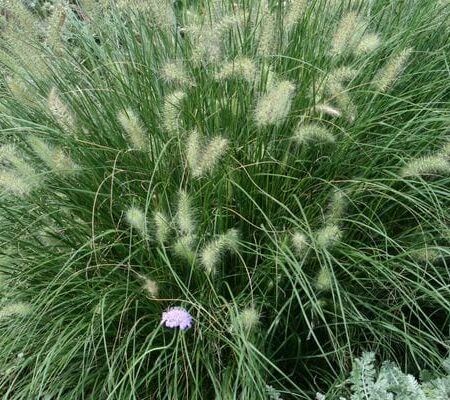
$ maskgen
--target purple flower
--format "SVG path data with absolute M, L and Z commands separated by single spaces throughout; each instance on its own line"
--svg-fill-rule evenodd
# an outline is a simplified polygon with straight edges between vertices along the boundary
M 161 325 L 165 325 L 166 327 L 173 328 L 179 328 L 185 330 L 191 327 L 193 320 L 191 315 L 184 308 L 180 307 L 171 307 L 166 311 L 162 313 Z

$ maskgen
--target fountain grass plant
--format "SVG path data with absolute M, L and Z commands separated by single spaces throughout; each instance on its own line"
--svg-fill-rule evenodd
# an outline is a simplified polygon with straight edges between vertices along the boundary
M 294 0 L 287 2 L 198 0 L 106 1 L 83 0 L 74 5 L 55 2 L 47 21 L 6 0 L 1 43 L 0 157 L 1 223 L 0 393 L 6 399 L 310 399 L 351 370 L 351 359 L 371 350 L 411 372 L 439 367 L 448 350 L 450 305 L 449 242 L 450 168 L 449 7 L 447 1 L 354 1 Z M 170 307 L 189 322 L 176 329 L 177 320 L 160 325 Z

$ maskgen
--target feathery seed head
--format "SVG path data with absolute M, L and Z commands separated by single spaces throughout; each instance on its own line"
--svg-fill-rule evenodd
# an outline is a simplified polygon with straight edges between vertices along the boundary
M 16 169 L 18 173 L 24 177 L 24 178 L 28 178 L 34 176 L 35 172 L 33 168 L 29 166 L 27 162 L 19 154 L 15 146 L 11 144 L 6 144 L 0 147 L 0 162 L 9 164 L 9 166 Z
M 257 126 L 262 127 L 269 125 L 280 125 L 288 115 L 291 105 L 295 90 L 295 86 L 289 81 L 282 81 L 277 83 L 264 95 L 258 100 L 255 111 L 255 119 Z
M 151 279 L 146 277 L 144 280 L 143 288 L 151 298 L 157 298 L 159 293 L 159 288 L 157 282 Z
M 14 145 L 10 144 L 0 146 L 0 162 L 7 163 L 12 167 L 16 169 L 19 173 L 25 176 L 31 176 L 35 173 L 32 167 L 27 164 Z
M 307 250 L 309 245 L 309 241 L 305 234 L 302 233 L 297 231 L 292 236 L 292 243 L 295 254 L 300 257 L 304 256 Z
M 178 133 L 181 125 L 179 118 L 180 110 L 182 101 L 185 97 L 185 93 L 181 91 L 176 91 L 166 96 L 163 107 L 163 124 L 168 133 L 175 135 Z
M 248 307 L 244 309 L 239 313 L 237 318 L 238 326 L 241 326 L 244 330 L 245 332 L 249 332 L 254 330 L 258 325 L 260 320 L 260 312 L 253 307 Z
M 35 136 L 32 136 L 27 139 L 30 145 L 35 153 L 44 163 L 47 167 L 57 172 L 66 173 L 72 173 L 80 168 L 66 155 L 62 149 L 52 147 L 47 144 L 41 139 Z
M 384 93 L 388 91 L 395 83 L 403 72 L 406 67 L 407 62 L 413 52 L 413 48 L 407 48 L 398 54 L 391 57 L 386 63 L 377 73 L 374 78 L 372 82 L 375 88 L 379 91 Z
M 73 161 L 63 150 L 59 148 L 55 148 L 54 150 L 52 162 L 53 166 L 53 170 L 58 172 L 62 174 L 71 174 L 80 170 L 80 167 L 75 163 Z
M 22 302 L 16 302 L 18 303 L 13 303 L 6 305 L 2 308 L 0 310 L 0 320 L 17 315 L 21 316 L 22 315 L 26 315 L 30 313 L 31 311 L 31 307 L 29 304 Z
M 131 227 L 137 231 L 144 237 L 147 235 L 147 223 L 146 218 L 144 212 L 140 208 L 132 206 L 126 212 L 125 216 L 126 220 Z
M 347 204 L 347 199 L 346 195 L 344 191 L 339 189 L 335 189 L 331 197 L 331 201 L 328 208 L 327 212 L 325 216 L 325 222 L 328 224 L 336 224 L 342 217 L 345 211 Z
M 328 267 L 324 266 L 322 266 L 316 278 L 316 280 L 315 285 L 317 290 L 323 291 L 327 291 L 331 289 L 333 281 L 332 275 Z
M 23 196 L 28 194 L 34 189 L 34 185 L 29 182 L 19 174 L 14 171 L 10 171 L 0 170 L 0 185 L 5 191 L 17 196 Z
M 320 125 L 314 123 L 304 124 L 300 123 L 297 127 L 292 138 L 296 142 L 300 144 L 319 143 L 335 143 L 335 138 L 333 134 L 326 128 Z
M 178 238 L 174 244 L 173 249 L 178 256 L 183 258 L 188 261 L 189 265 L 193 263 L 196 257 L 194 252 L 194 248 L 196 237 L 194 234 L 188 234 Z
M 48 107 L 50 111 L 53 115 L 58 123 L 64 128 L 69 130 L 73 130 L 74 126 L 75 126 L 74 119 L 70 111 L 64 102 L 60 98 L 57 92 L 56 88 L 52 88 L 49 94 L 48 99 Z
M 8 77 L 5 82 L 9 90 L 14 98 L 26 104 L 31 105 L 35 105 L 37 100 L 36 95 L 32 86 L 27 82 L 23 79 L 19 77 Z
M 190 236 L 195 233 L 196 227 L 193 208 L 192 207 L 190 197 L 186 191 L 183 190 L 179 192 L 177 212 L 176 215 L 176 223 L 180 233 L 184 236 L 186 235 Z
M 219 136 L 213 138 L 207 145 L 202 153 L 201 158 L 197 164 L 191 165 L 193 172 L 193 177 L 199 177 L 211 172 L 215 167 L 226 151 L 228 146 L 228 140 Z
M 176 85 L 181 86 L 193 86 L 193 82 L 189 77 L 184 67 L 183 63 L 179 59 L 174 61 L 169 61 L 161 68 L 160 72 L 161 76 L 165 82 Z
M 349 94 L 345 92 L 341 92 L 335 96 L 335 100 L 339 108 L 343 110 L 347 116 L 347 120 L 351 123 L 356 119 L 357 112 L 357 108 L 353 101 L 352 100 Z
M 275 43 L 276 34 L 275 36 L 276 24 L 275 17 L 267 8 L 262 14 L 260 25 L 260 31 L 258 47 L 257 54 L 261 57 L 267 57 L 275 52 Z
M 221 248 L 215 240 L 204 247 L 201 252 L 200 260 L 203 268 L 208 275 L 214 275 L 216 271 L 216 267 L 219 262 L 221 254 Z
M 192 62 L 199 64 L 214 64 L 220 61 L 223 57 L 222 51 L 224 35 L 228 33 L 232 28 L 242 26 L 243 20 L 242 15 L 238 12 L 229 13 L 223 8 L 222 4 L 216 4 L 209 7 L 210 11 L 207 16 L 207 19 L 203 18 L 197 13 L 188 12 L 186 16 L 187 18 L 183 31 L 186 32 L 191 41 L 193 51 L 192 54 Z
M 412 256 L 418 260 L 419 262 L 426 263 L 433 263 L 437 261 L 440 257 L 441 256 L 440 252 L 436 250 L 431 248 L 426 247 L 424 248 L 415 250 L 412 252 Z
M 412 177 L 449 174 L 450 172 L 450 162 L 444 158 L 441 154 L 428 156 L 423 157 L 409 161 L 400 171 L 400 176 L 405 177 Z
M 355 50 L 355 54 L 360 56 L 361 55 L 367 54 L 372 52 L 377 49 L 380 45 L 381 44 L 381 40 L 378 34 L 374 33 L 366 33 L 368 34 L 364 34 L 360 42 L 356 48 Z
M 122 111 L 118 111 L 117 118 L 120 124 L 128 136 L 128 138 L 132 147 L 137 150 L 144 150 L 148 147 L 148 143 L 145 130 L 143 127 L 141 122 L 135 113 L 130 109 Z
M 198 177 L 202 175 L 201 162 L 201 158 L 202 156 L 201 151 L 200 136 L 197 130 L 192 131 L 187 140 L 186 153 L 187 162 L 191 169 L 192 173 L 194 177 Z
M 319 230 L 316 234 L 316 241 L 317 245 L 321 248 L 326 249 L 333 247 L 336 243 L 340 241 L 342 237 L 342 232 L 340 228 L 335 224 L 328 224 L 323 228 Z
M 447 142 L 443 147 L 441 151 L 442 156 L 448 159 L 449 157 L 450 159 L 450 142 Z
M 231 77 L 238 77 L 243 79 L 252 85 L 255 82 L 257 75 L 258 70 L 254 62 L 250 58 L 246 57 L 239 57 L 234 60 L 230 62 L 225 63 L 222 67 L 220 71 L 216 73 L 215 78 L 218 80 L 223 80 L 227 79 Z
M 351 11 L 343 16 L 338 25 L 337 29 L 334 34 L 332 40 L 330 53 L 334 56 L 339 56 L 347 54 L 353 51 L 365 28 L 365 24 L 356 12 Z
M 322 114 L 328 115 L 332 117 L 339 117 L 342 115 L 341 111 L 334 107 L 325 103 L 321 104 L 318 104 L 311 108 L 311 110 L 316 112 Z
M 291 0 L 289 6 L 287 13 L 284 20 L 284 26 L 290 31 L 295 25 L 302 17 L 307 7 L 307 0 Z
M 0 163 L 6 163 L 8 169 L 4 169 L 0 171 L 0 184 L 6 191 L 19 196 L 28 194 L 41 183 L 39 178 L 35 171 L 18 153 L 14 145 L 7 144 L 0 147 Z
M 170 233 L 170 223 L 168 219 L 164 213 L 160 212 L 155 212 L 154 217 L 154 221 L 156 232 L 156 237 L 158 241 L 163 242 L 167 241 Z
M 347 66 L 343 66 L 332 70 L 327 78 L 327 85 L 330 89 L 330 92 L 333 93 L 332 88 L 336 85 L 351 81 L 357 76 L 358 70 Z
M 57 2 L 54 7 L 50 17 L 48 18 L 47 31 L 47 43 L 52 50 L 57 51 L 61 51 L 63 45 L 62 40 L 62 34 L 68 11 L 66 5 L 61 2 Z
M 153 0 L 144 2 L 139 1 L 140 4 L 147 4 L 148 7 L 151 14 L 153 24 L 159 29 L 164 32 L 170 35 L 175 31 L 176 27 L 176 19 L 173 6 L 174 1 L 170 0 Z
M 225 234 L 221 235 L 218 240 L 220 240 L 225 250 L 226 249 L 232 251 L 237 251 L 240 243 L 240 235 L 238 230 L 233 228 L 228 230 Z
M 173 6 L 173 0 L 117 0 L 112 3 L 120 9 L 126 11 L 133 10 L 145 15 L 146 18 L 151 26 L 170 36 L 176 27 L 176 21 Z
M 358 71 L 348 67 L 340 67 L 330 73 L 326 80 L 325 80 L 323 89 L 326 94 L 332 96 L 332 100 L 336 102 L 339 109 L 347 115 L 351 123 L 354 120 L 357 112 L 356 107 L 346 89 L 344 84 L 354 79 L 357 75 Z
M 222 39 L 223 31 L 220 26 L 212 26 L 207 23 L 202 23 L 197 25 L 191 25 L 184 29 L 190 38 L 192 43 L 192 61 L 197 64 L 214 64 L 218 62 L 222 59 Z
M 358 71 L 352 68 L 348 67 L 340 67 L 330 72 L 330 73 L 325 80 L 324 85 L 324 90 L 326 94 L 332 96 L 333 98 L 338 104 L 340 108 L 347 112 L 355 108 L 352 103 L 348 93 L 346 93 L 344 84 L 354 79 L 357 75 Z
M 11 18 L 11 22 L 7 24 L 8 31 L 13 31 L 20 32 L 24 38 L 35 40 L 39 37 L 40 31 L 39 27 L 41 22 L 34 16 L 32 12 L 27 9 L 23 2 L 15 0 L 3 0 L 2 5 L 9 13 L 8 19 Z
M 233 251 L 237 251 L 239 244 L 239 232 L 235 229 L 229 229 L 225 234 L 219 235 L 202 249 L 200 260 L 203 267 L 205 271 L 208 275 L 212 275 L 215 273 L 217 264 L 218 264 L 222 255 L 226 250 Z

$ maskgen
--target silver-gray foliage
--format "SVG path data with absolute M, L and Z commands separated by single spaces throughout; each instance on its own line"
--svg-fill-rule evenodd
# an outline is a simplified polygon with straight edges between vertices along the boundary
M 378 370 L 375 365 L 375 354 L 372 352 L 365 352 L 361 357 L 354 360 L 353 367 L 348 380 L 350 387 L 351 394 L 349 398 L 344 397 L 340 397 L 340 400 L 450 400 L 450 356 L 443 364 L 443 370 L 445 370 L 447 375 L 424 382 L 419 382 L 413 375 L 402 372 L 400 368 L 392 362 L 384 362 Z M 318 395 L 317 398 L 325 400 L 335 400 L 328 396 Z

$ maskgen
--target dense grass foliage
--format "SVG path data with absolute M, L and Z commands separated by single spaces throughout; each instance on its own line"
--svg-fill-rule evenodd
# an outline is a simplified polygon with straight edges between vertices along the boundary
M 82 1 L 72 5 L 57 2 L 36 16 L 15 1 L 5 1 L 0 46 L 1 78 L 0 216 L 1 225 L 0 389 L 5 399 L 312 399 L 316 392 L 338 393 L 335 383 L 352 370 L 352 360 L 368 350 L 399 363 L 401 369 L 415 374 L 423 368 L 436 369 L 448 352 L 450 304 L 449 244 L 450 166 L 450 7 L 447 1 L 347 1 L 295 0 L 285 3 L 254 0 L 224 1 Z M 190 329 L 168 328 L 159 322 L 169 307 L 183 307 L 194 318 Z

